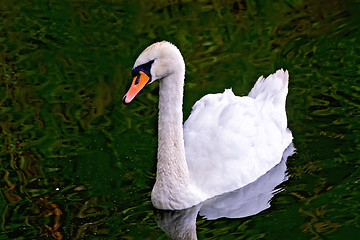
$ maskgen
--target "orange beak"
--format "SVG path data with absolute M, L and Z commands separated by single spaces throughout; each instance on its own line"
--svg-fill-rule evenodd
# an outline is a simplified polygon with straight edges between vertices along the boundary
M 135 77 L 134 77 L 131 85 L 128 91 L 123 98 L 124 103 L 128 104 L 129 103 L 133 100 L 138 93 L 143 89 L 145 85 L 149 82 L 150 78 L 148 75 L 141 71 L 139 71 L 139 75 L 138 75 Z

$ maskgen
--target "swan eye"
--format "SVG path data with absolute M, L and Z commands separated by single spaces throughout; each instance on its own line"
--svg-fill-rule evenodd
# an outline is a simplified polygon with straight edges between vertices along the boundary
M 142 71 L 143 72 L 150 77 L 151 77 L 151 67 L 155 60 L 152 60 L 144 64 L 140 65 L 133 69 L 131 73 L 133 77 L 135 77 L 141 74 L 138 72 Z

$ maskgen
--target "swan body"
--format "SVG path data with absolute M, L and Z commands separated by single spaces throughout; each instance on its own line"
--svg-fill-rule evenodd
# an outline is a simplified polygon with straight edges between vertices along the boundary
M 208 94 L 196 102 L 188 119 L 183 126 L 183 115 L 182 111 L 185 68 L 183 57 L 177 47 L 169 42 L 163 41 L 151 45 L 142 52 L 135 62 L 132 72 L 134 78 L 131 87 L 122 100 L 126 103 L 130 103 L 138 93 L 148 84 L 161 78 L 159 89 L 158 152 L 157 172 L 156 179 L 151 196 L 152 204 L 159 209 L 177 210 L 191 207 L 205 200 L 224 193 L 235 190 L 253 182 L 280 162 L 284 151 L 292 141 L 291 131 L 287 127 L 287 120 L 285 108 L 285 103 L 288 90 L 288 72 L 281 69 L 266 78 L 260 77 L 255 84 L 248 96 L 239 97 L 234 95 L 231 89 L 227 89 L 223 93 L 213 94 Z

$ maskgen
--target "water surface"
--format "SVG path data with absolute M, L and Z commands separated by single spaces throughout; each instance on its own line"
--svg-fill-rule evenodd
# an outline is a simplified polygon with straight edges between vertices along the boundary
M 156 161 L 158 84 L 152 84 L 128 106 L 122 105 L 121 100 L 131 80 L 131 68 L 138 54 L 151 43 L 165 39 L 176 44 L 183 53 L 187 67 L 184 106 L 185 119 L 195 101 L 207 93 L 215 93 L 231 87 L 236 94 L 245 96 L 260 75 L 267 75 L 280 68 L 289 69 L 290 81 L 287 108 L 289 126 L 293 133 L 297 153 L 287 160 L 289 180 L 278 186 L 284 190 L 271 199 L 271 207 L 253 216 L 243 218 L 208 220 L 198 217 L 196 223 L 197 237 L 203 239 L 358 239 L 360 230 L 359 108 L 360 40 L 360 3 L 356 1 L 216 1 L 143 1 L 84 2 L 78 1 L 3 1 L 0 5 L 0 72 L 1 188 L 0 213 L 1 239 L 168 239 L 156 222 L 156 214 L 150 202 L 150 193 L 155 180 Z

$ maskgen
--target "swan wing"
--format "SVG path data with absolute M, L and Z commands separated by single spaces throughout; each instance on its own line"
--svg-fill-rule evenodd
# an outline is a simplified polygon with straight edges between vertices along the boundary
M 184 124 L 184 138 L 186 155 L 191 181 L 206 194 L 213 196 L 237 189 L 251 183 L 264 174 L 281 161 L 282 153 L 291 142 L 292 138 L 291 132 L 287 129 L 285 107 L 280 98 L 285 101 L 287 89 L 276 92 L 276 88 L 265 80 L 274 79 L 278 82 L 283 80 L 277 77 L 278 72 L 264 80 L 260 78 L 248 96 L 242 97 L 235 96 L 229 88 L 223 94 L 208 94 L 198 101 L 193 107 L 192 113 Z M 265 87 L 261 84 L 268 84 L 274 88 Z M 281 82 L 278 87 L 284 89 Z

